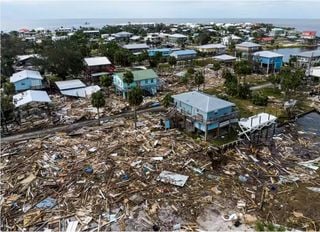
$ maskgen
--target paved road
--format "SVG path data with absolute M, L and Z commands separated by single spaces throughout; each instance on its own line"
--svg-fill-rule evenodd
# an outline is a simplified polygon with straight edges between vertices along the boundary
M 88 127 L 98 125 L 99 121 L 96 119 L 92 120 L 88 120 L 75 123 L 68 125 L 63 125 L 51 128 L 34 131 L 30 132 L 22 133 L 10 136 L 2 137 L 1 140 L 2 143 L 13 142 L 30 139 L 44 137 L 48 135 L 51 135 L 57 132 L 66 132 L 78 129 L 84 127 Z M 100 121 L 104 121 L 111 120 L 117 118 L 129 116 L 131 116 L 135 113 L 132 111 L 114 115 L 106 117 L 100 118 Z M 148 112 L 158 112 L 165 111 L 165 108 L 161 106 L 157 107 L 155 107 L 137 111 L 137 114 Z
M 256 86 L 250 87 L 250 90 L 254 91 L 255 90 L 263 89 L 264 88 L 273 87 L 273 84 L 271 83 L 268 83 L 264 84 Z

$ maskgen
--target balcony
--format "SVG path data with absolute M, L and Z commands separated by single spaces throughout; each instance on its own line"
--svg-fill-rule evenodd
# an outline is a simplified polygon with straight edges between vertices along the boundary
M 234 111 L 230 113 L 226 115 L 225 115 L 212 119 L 204 120 L 202 116 L 200 115 L 198 115 L 192 116 L 192 118 L 195 122 L 196 121 L 207 124 L 210 124 L 223 122 L 227 120 L 233 119 L 238 117 L 239 113 L 238 111 Z

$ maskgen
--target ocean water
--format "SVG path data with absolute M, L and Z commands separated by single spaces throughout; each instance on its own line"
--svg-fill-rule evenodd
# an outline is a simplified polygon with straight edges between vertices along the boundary
M 11 20 L 9 21 L 3 18 L 1 21 L 1 30 L 3 31 L 18 30 L 24 28 L 32 29 L 40 27 L 47 29 L 55 29 L 61 27 L 73 27 L 78 28 L 81 26 L 90 26 L 99 28 L 106 25 L 110 25 L 128 23 L 128 22 L 135 23 L 203 23 L 208 23 L 212 22 L 221 23 L 243 23 L 247 22 L 256 23 L 270 23 L 276 26 L 293 27 L 300 31 L 309 30 L 314 30 L 318 32 L 318 35 L 320 35 L 320 19 L 276 19 L 242 18 L 224 18 L 226 19 L 218 18 L 220 19 L 214 18 L 137 18 L 133 19 L 123 18 L 98 18 L 92 19 L 88 18 L 78 19 L 54 19 L 32 20 L 21 20 L 17 21 Z M 87 25 L 84 23 L 88 23 Z

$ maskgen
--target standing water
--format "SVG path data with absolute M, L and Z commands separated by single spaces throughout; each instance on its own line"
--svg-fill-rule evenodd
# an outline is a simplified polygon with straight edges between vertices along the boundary
M 316 135 L 320 137 L 320 114 L 316 112 L 312 112 L 303 116 L 296 121 L 296 124 L 299 130 L 304 132 Z

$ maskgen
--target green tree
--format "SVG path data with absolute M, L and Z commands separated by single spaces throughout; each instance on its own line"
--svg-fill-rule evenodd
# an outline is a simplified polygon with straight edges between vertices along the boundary
M 205 32 L 202 32 L 198 35 L 197 42 L 200 46 L 201 45 L 208 44 L 208 42 L 209 42 L 211 38 L 209 33 Z
M 9 96 L 13 95 L 15 92 L 15 85 L 13 83 L 7 82 L 3 85 L 3 89 L 4 93 L 5 94 Z
M 305 75 L 305 73 L 303 69 L 301 69 L 295 70 L 290 67 L 285 67 L 280 71 L 279 75 L 281 86 L 281 88 L 283 88 L 285 92 L 286 97 L 288 93 L 293 92 L 300 86 Z
M 172 66 L 176 65 L 177 63 L 177 61 L 175 57 L 171 56 L 168 58 L 168 63 Z
M 226 93 L 232 96 L 236 96 L 238 93 L 238 81 L 236 77 L 228 70 L 227 69 L 223 69 L 222 74 L 222 76 L 225 80 L 224 85 L 226 88 Z
M 241 61 L 236 62 L 234 66 L 234 70 L 236 74 L 240 77 L 244 76 L 244 81 L 245 83 L 245 79 L 246 75 L 250 75 L 252 72 L 252 66 L 249 62 L 245 60 L 241 60 Z
M 132 106 L 134 110 L 134 115 L 135 129 L 136 127 L 137 117 L 136 110 L 139 105 L 143 102 L 143 91 L 138 87 L 134 87 L 129 93 L 128 97 L 128 101 L 131 107 Z
M 258 93 L 254 93 L 252 97 L 252 103 L 259 106 L 266 106 L 268 103 L 268 97 L 259 92 Z
M 100 120 L 99 120 L 100 118 L 99 109 L 105 105 L 105 99 L 103 93 L 100 91 L 96 92 L 91 95 L 91 102 L 92 106 L 97 108 L 97 112 L 99 123 L 100 125 Z
M 195 73 L 195 69 L 193 67 L 189 67 L 187 70 L 187 74 L 188 73 L 192 75 Z
M 63 78 L 56 76 L 58 75 L 49 75 L 51 76 L 47 76 L 46 79 L 50 89 L 51 90 L 55 88 L 55 82 L 63 80 L 61 79 Z
M 200 72 L 196 72 L 194 78 L 195 86 L 196 84 L 198 91 L 200 86 L 202 84 L 204 84 L 205 80 L 204 75 Z
M 79 51 L 77 45 L 68 40 L 61 40 L 63 41 L 58 41 L 51 47 L 46 48 L 42 53 L 42 57 L 44 57 L 43 64 L 46 70 L 55 74 L 63 79 L 70 75 L 77 75 L 82 72 L 84 67 L 83 62 L 83 56 Z
M 112 77 L 106 76 L 108 75 L 103 75 L 102 77 L 101 75 L 100 82 L 101 86 L 102 86 L 107 89 L 108 94 L 109 96 L 110 86 L 112 86 L 113 81 Z
M 215 71 L 216 71 L 220 70 L 221 66 L 220 62 L 216 61 L 215 62 L 214 60 L 212 69 Z
M 247 99 L 251 98 L 251 94 L 250 85 L 246 83 L 242 84 L 239 84 L 238 87 L 238 97 L 242 99 Z
M 173 101 L 172 95 L 169 93 L 167 94 L 166 94 L 162 100 L 162 105 L 166 107 L 169 107 Z
M 0 105 L 1 115 L 1 126 L 3 131 L 8 131 L 7 124 L 8 120 L 12 119 L 14 116 L 14 106 L 12 96 L 4 95 L 2 94 L 0 99 L 1 103 Z

